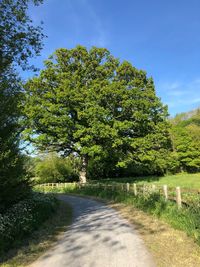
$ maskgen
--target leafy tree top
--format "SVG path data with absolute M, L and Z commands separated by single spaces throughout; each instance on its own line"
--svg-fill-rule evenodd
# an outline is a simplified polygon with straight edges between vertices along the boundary
M 44 1 L 41 0 L 0 0 L 0 37 L 0 73 L 3 72 L 4 73 L 11 65 L 15 64 L 19 65 L 24 69 L 31 67 L 28 63 L 29 58 L 39 54 L 42 47 L 42 40 L 44 36 L 41 30 L 42 30 L 41 26 L 35 27 L 32 22 L 27 12 L 29 3 L 34 3 L 32 4 L 38 5 Z
M 141 143 L 141 138 L 147 137 L 148 143 L 153 140 L 155 149 L 166 146 L 168 138 L 168 127 L 166 122 L 167 112 L 167 108 L 163 106 L 160 100 L 156 95 L 153 80 L 147 77 L 145 72 L 134 67 L 129 62 L 125 61 L 121 63 L 118 59 L 114 58 L 107 49 L 94 47 L 89 50 L 82 46 L 78 46 L 73 49 L 58 49 L 45 63 L 45 68 L 40 73 L 40 75 L 29 80 L 25 86 L 26 94 L 26 101 L 24 105 L 24 109 L 26 128 L 26 138 L 36 143 L 37 146 L 42 149 L 51 149 L 62 152 L 67 155 L 73 152 L 91 157 L 97 155 L 101 155 L 107 151 L 113 149 L 119 151 L 121 159 L 127 152 L 134 151 L 139 143 Z

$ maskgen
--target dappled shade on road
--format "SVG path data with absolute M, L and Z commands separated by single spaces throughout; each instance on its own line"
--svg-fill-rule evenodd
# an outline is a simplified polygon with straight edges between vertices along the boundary
M 70 228 L 59 241 L 57 245 L 43 256 L 31 266 L 36 267 L 51 267 L 55 266 L 60 267 L 68 266 L 73 267 L 134 267 L 151 267 L 155 266 L 151 256 L 146 249 L 138 234 L 129 224 L 125 219 L 121 218 L 117 212 L 106 205 L 96 201 L 84 198 L 71 196 L 64 196 L 64 195 L 59 198 L 71 204 L 74 211 L 74 218 L 73 223 Z

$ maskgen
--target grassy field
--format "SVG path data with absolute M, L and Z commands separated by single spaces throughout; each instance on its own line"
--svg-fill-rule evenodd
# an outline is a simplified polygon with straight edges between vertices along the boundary
M 127 182 L 131 183 L 146 184 L 165 185 L 165 184 L 169 186 L 170 187 L 174 187 L 179 186 L 183 188 L 196 189 L 200 189 L 200 173 L 190 174 L 185 173 L 181 173 L 181 174 L 162 176 L 164 177 L 151 176 L 145 177 L 122 178 L 108 179 L 101 180 L 101 182 L 106 183 L 114 182 L 119 183 L 127 183 Z

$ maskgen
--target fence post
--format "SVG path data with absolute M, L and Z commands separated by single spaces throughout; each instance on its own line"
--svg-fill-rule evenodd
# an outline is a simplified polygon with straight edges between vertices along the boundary
M 163 185 L 163 189 L 165 200 L 166 202 L 168 199 L 168 190 L 167 185 Z
M 180 187 L 176 187 L 176 201 L 179 209 L 180 208 L 182 207 L 181 193 Z
M 134 195 L 137 196 L 137 186 L 134 182 L 133 187 L 134 185 Z
M 126 183 L 126 190 L 128 194 L 130 188 L 130 184 L 128 183 Z

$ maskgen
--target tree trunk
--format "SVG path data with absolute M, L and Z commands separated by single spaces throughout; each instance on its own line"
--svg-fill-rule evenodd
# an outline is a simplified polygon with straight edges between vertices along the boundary
M 87 158 L 86 156 L 82 156 L 82 163 L 80 173 L 79 172 L 79 177 L 80 183 L 86 183 L 87 179 Z

